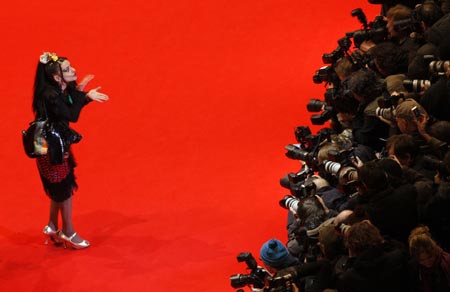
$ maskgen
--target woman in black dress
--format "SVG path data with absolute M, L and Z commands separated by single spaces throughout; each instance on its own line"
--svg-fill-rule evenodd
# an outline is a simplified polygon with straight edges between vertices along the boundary
M 77 77 L 76 70 L 71 65 L 68 59 L 64 57 L 59 57 L 53 53 L 44 53 L 40 58 L 35 77 L 33 103 L 33 111 L 37 119 L 47 119 L 56 131 L 57 135 L 48 138 L 48 151 L 46 155 L 39 156 L 36 161 L 45 192 L 51 198 L 49 223 L 44 227 L 43 233 L 46 237 L 56 243 L 63 243 L 65 247 L 69 246 L 76 249 L 87 248 L 91 244 L 75 232 L 72 220 L 72 196 L 77 187 L 74 172 L 75 162 L 70 148 L 71 144 L 79 142 L 82 136 L 69 127 L 69 123 L 77 121 L 83 107 L 92 101 L 103 102 L 109 99 L 107 95 L 99 92 L 99 88 L 93 89 L 86 93 L 82 90 L 94 76 L 88 75 L 80 84 L 76 83 Z M 58 218 L 60 212 L 62 220 L 62 227 L 59 231 Z

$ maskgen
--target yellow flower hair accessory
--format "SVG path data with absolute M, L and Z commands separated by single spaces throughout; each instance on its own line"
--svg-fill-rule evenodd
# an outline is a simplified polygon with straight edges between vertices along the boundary
M 54 53 L 51 53 L 53 54 L 49 57 L 55 62 L 58 60 L 58 56 Z
M 54 61 L 55 62 L 59 59 L 57 55 L 55 53 L 45 52 L 40 56 L 40 62 L 44 64 L 46 64 L 50 61 Z

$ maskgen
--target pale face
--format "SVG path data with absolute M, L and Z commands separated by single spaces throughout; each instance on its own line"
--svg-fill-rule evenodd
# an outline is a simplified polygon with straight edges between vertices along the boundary
M 63 76 L 63 80 L 64 79 L 66 83 L 72 82 L 77 80 L 77 78 L 76 69 L 71 66 L 70 61 L 66 60 L 64 60 L 61 64 L 61 68 Z

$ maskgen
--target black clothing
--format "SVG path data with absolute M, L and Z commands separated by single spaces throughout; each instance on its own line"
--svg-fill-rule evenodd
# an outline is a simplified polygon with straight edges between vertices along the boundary
M 77 122 L 82 108 L 89 102 L 84 92 L 79 91 L 75 88 L 75 84 L 70 84 L 65 92 L 61 92 L 60 88 L 48 87 L 40 94 L 43 101 L 42 106 L 38 107 L 36 113 L 37 118 L 47 118 L 61 136 L 63 141 L 63 145 L 49 141 L 48 155 L 37 158 L 38 169 L 45 192 L 54 202 L 61 202 L 71 197 L 77 186 L 74 173 L 74 169 L 76 165 L 70 150 L 70 145 L 79 141 L 82 138 L 68 126 L 70 122 Z M 58 147 L 63 147 L 63 151 L 57 150 Z
M 432 236 L 445 251 L 450 252 L 450 183 L 446 182 L 441 184 L 439 188 L 437 193 L 427 202 L 424 209 L 423 220 L 424 222 L 430 229 Z
M 385 142 L 388 136 L 389 132 L 389 126 L 378 118 L 375 113 L 375 109 L 378 107 L 376 99 L 366 104 L 361 104 L 355 117 L 352 122 L 352 131 L 354 139 L 357 143 L 367 146 L 378 152 L 385 146 Z
M 428 114 L 440 120 L 450 121 L 450 79 L 447 77 L 442 77 L 428 89 L 420 99 L 420 103 L 425 109 Z
M 398 4 L 402 4 L 403 5 L 411 8 L 412 10 L 418 4 L 420 4 L 424 1 L 418 0 L 369 0 L 369 3 L 374 4 L 382 4 L 381 15 L 386 16 L 387 11 L 392 7 Z
M 337 283 L 338 290 L 341 292 L 377 292 L 381 291 L 386 292 L 394 292 L 409 291 L 407 286 L 408 274 L 408 258 L 407 254 L 404 250 L 400 249 L 389 243 L 385 243 L 380 246 L 369 248 L 356 257 L 349 259 L 346 264 L 347 270 L 338 278 Z
M 383 236 L 388 236 L 406 244 L 410 231 L 418 225 L 418 216 L 416 199 L 417 197 L 417 190 L 412 184 L 404 184 L 394 189 L 394 188 L 390 186 L 384 190 L 372 194 L 368 194 L 369 201 L 365 208 L 370 220 L 380 231 Z

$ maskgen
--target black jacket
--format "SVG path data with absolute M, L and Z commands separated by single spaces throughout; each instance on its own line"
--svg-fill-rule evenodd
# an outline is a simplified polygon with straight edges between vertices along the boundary
M 337 279 L 337 287 L 340 292 L 391 292 L 397 292 L 408 291 L 408 257 L 405 251 L 389 243 L 385 243 L 379 246 L 370 248 L 358 256 L 349 259 L 346 265 L 346 271 Z

